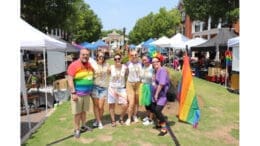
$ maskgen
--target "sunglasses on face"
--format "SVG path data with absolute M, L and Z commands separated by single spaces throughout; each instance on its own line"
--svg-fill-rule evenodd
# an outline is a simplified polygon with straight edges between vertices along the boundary
M 122 58 L 114 58 L 115 61 L 117 61 L 121 59 Z

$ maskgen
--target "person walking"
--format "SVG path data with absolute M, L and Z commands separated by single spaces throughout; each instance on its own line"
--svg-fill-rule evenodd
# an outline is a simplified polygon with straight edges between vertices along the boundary
M 100 52 L 97 53 L 97 66 L 95 70 L 94 79 L 94 85 L 92 93 L 93 109 L 95 117 L 95 122 L 93 123 L 93 127 L 98 127 L 99 129 L 103 129 L 102 119 L 104 111 L 104 107 L 105 99 L 107 98 L 108 90 L 108 74 L 109 64 L 105 62 L 105 57 L 104 53 L 100 51 Z
M 127 69 L 125 65 L 121 63 L 121 56 L 120 54 L 116 54 L 114 57 L 114 65 L 111 65 L 110 68 L 110 77 L 108 91 L 108 99 L 109 109 L 111 120 L 111 126 L 114 127 L 116 126 L 115 113 L 115 105 L 116 101 L 120 106 L 121 104 L 121 112 L 119 120 L 120 125 L 124 124 L 123 119 L 126 114 L 126 111 L 128 107 L 127 96 L 126 92 L 125 83 L 126 69 Z
M 165 106 L 167 102 L 167 98 L 166 95 L 169 88 L 170 82 L 169 74 L 165 68 L 161 66 L 161 64 L 163 61 L 163 56 L 162 56 L 159 54 L 157 54 L 152 60 L 152 65 L 155 71 L 155 78 L 153 84 L 153 89 L 152 108 L 151 108 L 153 113 L 156 115 L 156 118 L 159 122 L 157 126 L 156 124 L 156 128 L 160 128 L 160 134 L 159 132 L 158 136 L 164 136 L 166 133 L 167 135 L 166 121 L 164 116 L 162 113 L 162 111 Z
M 131 117 L 133 116 L 134 123 L 139 121 L 137 117 L 138 110 L 139 104 L 139 97 L 138 95 L 140 83 L 140 76 L 142 68 L 142 66 L 140 62 L 138 60 L 138 56 L 136 51 L 131 51 L 130 53 L 131 59 L 127 66 L 128 66 L 128 74 L 126 86 L 128 102 L 129 102 L 128 111 L 128 118 L 125 123 L 125 124 L 129 126 L 131 122 Z
M 75 138 L 79 138 L 80 136 L 80 121 L 81 123 L 81 129 L 84 130 L 91 130 L 90 128 L 86 126 L 85 121 L 86 123 L 86 111 L 88 110 L 89 106 L 90 95 L 92 91 L 93 87 L 94 70 L 93 69 L 88 60 L 89 60 L 89 58 L 90 51 L 84 48 L 80 50 L 80 52 L 79 59 L 73 62 L 69 65 L 67 70 L 68 78 L 68 83 L 71 94 L 71 105 L 72 113 L 74 116 L 74 134 Z

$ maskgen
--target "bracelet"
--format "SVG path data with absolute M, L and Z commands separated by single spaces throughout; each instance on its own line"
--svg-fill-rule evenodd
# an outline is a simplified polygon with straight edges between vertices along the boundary
M 76 94 L 76 91 L 72 92 L 70 93 L 72 94 Z

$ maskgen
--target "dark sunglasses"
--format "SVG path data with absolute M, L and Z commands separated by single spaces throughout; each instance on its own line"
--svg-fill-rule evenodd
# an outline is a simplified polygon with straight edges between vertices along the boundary
M 118 60 L 122 59 L 120 58 L 114 58 L 115 61 Z

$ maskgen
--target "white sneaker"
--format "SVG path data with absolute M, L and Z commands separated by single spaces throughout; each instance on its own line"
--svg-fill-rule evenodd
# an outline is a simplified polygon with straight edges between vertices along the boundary
M 139 122 L 139 118 L 138 120 L 137 116 L 133 116 L 134 121 L 135 123 Z
M 103 124 L 100 122 L 98 125 L 99 130 L 100 129 L 103 129 Z
M 93 122 L 93 127 L 98 127 L 98 122 L 95 120 L 94 124 Z
M 143 126 L 144 125 L 146 126 L 151 125 L 155 123 L 152 121 L 146 120 L 148 121 L 143 122 Z
M 146 116 L 143 120 L 144 123 L 146 121 L 150 119 Z
M 128 118 L 125 123 L 128 127 L 129 126 L 131 122 L 130 118 L 129 120 Z

